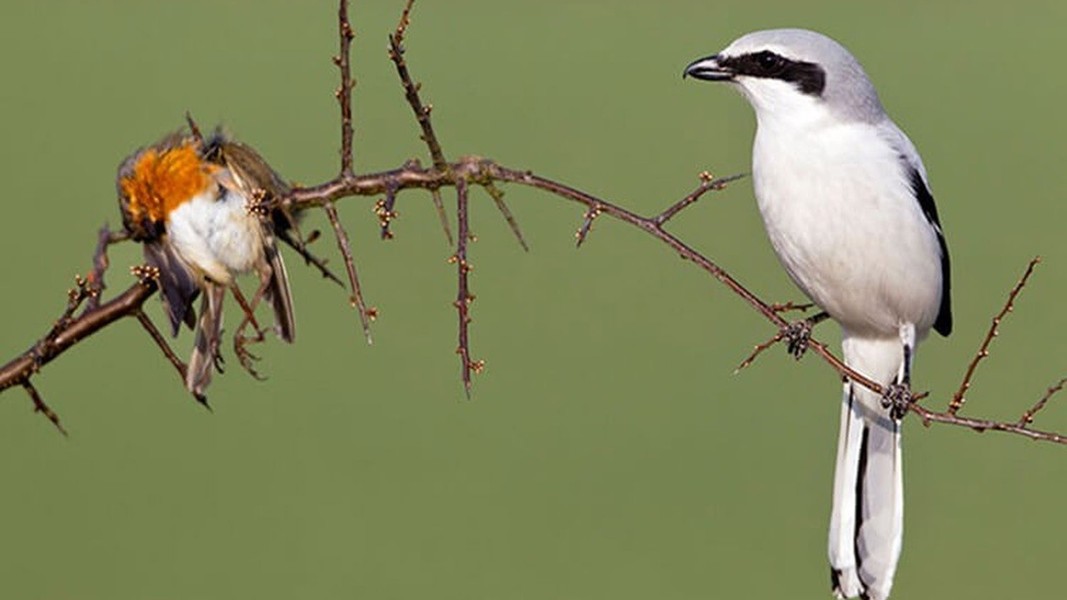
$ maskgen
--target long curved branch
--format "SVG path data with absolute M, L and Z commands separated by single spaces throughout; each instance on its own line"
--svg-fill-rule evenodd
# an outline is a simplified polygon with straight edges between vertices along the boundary
M 294 188 L 290 195 L 277 202 L 288 212 L 318 208 L 332 212 L 335 235 L 344 236 L 334 209 L 335 201 L 350 197 L 386 197 L 389 204 L 401 190 L 428 189 L 439 207 L 441 188 L 457 189 L 460 230 L 457 241 L 459 334 L 463 384 L 469 392 L 472 372 L 479 371 L 483 362 L 470 359 L 469 337 L 470 311 L 465 219 L 470 185 L 486 189 L 522 243 L 521 235 L 495 183 L 509 183 L 534 188 L 585 207 L 585 219 L 577 234 L 579 246 L 588 237 L 594 220 L 604 214 L 648 233 L 720 282 L 770 322 L 780 334 L 757 349 L 762 350 L 780 340 L 789 323 L 780 316 L 784 306 L 766 303 L 720 266 L 665 229 L 668 222 L 709 192 L 721 190 L 738 176 L 715 179 L 704 173 L 697 189 L 650 218 L 560 182 L 524 170 L 501 165 L 489 158 L 469 157 L 447 163 L 431 123 L 429 105 L 422 103 L 419 86 L 412 81 L 403 53 L 403 39 L 409 24 L 413 0 L 407 1 L 399 24 L 390 38 L 390 57 L 396 66 L 408 102 L 415 114 L 434 164 L 427 168 L 413 160 L 390 171 L 355 175 L 352 165 L 351 77 L 348 58 L 352 36 L 346 0 L 340 0 L 339 17 L 340 55 L 333 58 L 342 79 L 336 95 L 341 105 L 342 157 L 340 172 L 334 179 L 314 186 Z M 0 391 L 20 384 L 29 392 L 35 408 L 59 427 L 58 417 L 44 403 L 30 381 L 42 368 L 87 337 L 124 318 L 134 315 L 142 324 L 181 375 L 185 368 L 143 313 L 142 306 L 158 289 L 152 273 L 144 268 L 134 269 L 139 281 L 107 303 L 98 304 L 99 289 L 86 284 L 102 280 L 107 261 L 101 254 L 112 234 L 102 233 L 92 275 L 72 291 L 66 312 L 38 343 L 0 368 Z M 957 415 L 980 358 L 985 357 L 1002 318 L 1008 313 L 1038 262 L 1036 258 L 1010 293 L 952 401 L 943 413 L 917 404 L 926 394 L 915 395 L 909 408 L 927 425 L 938 423 L 966 427 L 978 431 L 999 431 L 1066 445 L 1066 436 L 1029 427 L 1035 416 L 1064 385 L 1064 380 L 1055 385 L 1016 422 L 1000 422 Z M 810 338 L 807 346 L 838 374 L 882 394 L 882 386 L 847 367 L 824 343 Z M 347 241 L 339 237 L 339 247 L 354 274 L 354 266 Z M 369 340 L 367 317 L 373 317 L 373 310 L 359 306 Z M 386 232 L 392 207 L 384 207 L 383 228 Z M 72 314 L 87 299 L 91 299 L 79 317 Z M 350 276 L 354 296 L 359 294 L 358 281 Z

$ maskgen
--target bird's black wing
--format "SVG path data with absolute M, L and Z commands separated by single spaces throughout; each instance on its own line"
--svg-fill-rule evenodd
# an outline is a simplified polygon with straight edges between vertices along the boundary
M 941 226 L 934 199 L 920 171 L 905 160 L 914 197 L 918 202 L 923 213 L 935 231 L 939 245 L 941 257 L 942 291 L 939 310 L 933 328 L 943 336 L 948 336 L 952 329 L 952 322 L 950 292 L 950 261 L 948 249 Z

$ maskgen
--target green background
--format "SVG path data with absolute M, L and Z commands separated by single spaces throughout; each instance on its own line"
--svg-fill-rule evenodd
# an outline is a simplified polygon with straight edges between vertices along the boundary
M 395 241 L 379 242 L 369 198 L 341 202 L 369 300 L 381 313 L 368 348 L 343 292 L 289 258 L 299 325 L 298 344 L 262 347 L 267 383 L 252 381 L 235 364 L 210 387 L 213 415 L 194 404 L 151 342 L 132 320 L 112 326 L 52 364 L 35 381 L 72 433 L 67 440 L 36 414 L 20 389 L 0 396 L 0 598 L 96 599 L 331 598 L 829 598 L 825 543 L 840 385 L 827 367 L 810 357 L 797 366 L 778 349 L 738 377 L 732 369 L 772 329 L 741 301 L 647 235 L 603 218 L 582 250 L 572 247 L 582 211 L 553 197 L 511 185 L 507 195 L 533 249 L 524 254 L 481 192 L 473 211 L 474 356 L 489 361 L 469 402 L 463 395 L 455 354 L 454 267 L 425 192 L 401 196 Z M 448 155 L 480 154 L 560 180 L 644 213 L 656 212 L 694 187 L 699 171 L 747 172 L 754 121 L 745 101 L 725 88 L 680 79 L 681 67 L 753 29 L 803 25 L 836 36 L 863 61 L 890 111 L 923 153 L 952 252 L 956 331 L 923 346 L 916 377 L 939 405 L 950 395 L 1005 294 L 1033 254 L 1046 258 L 977 377 L 967 413 L 1011 419 L 1066 373 L 1064 216 L 1067 80 L 1062 65 L 1067 4 L 1052 2 L 514 2 L 425 0 L 417 4 L 408 51 Z M 222 122 L 292 179 L 311 184 L 331 178 L 337 166 L 335 6 L 330 2 L 6 2 L 0 4 L 0 174 L 4 183 L 0 316 L 0 359 L 15 356 L 41 335 L 60 312 L 74 273 L 85 272 L 99 224 L 118 222 L 113 170 L 126 154 L 181 125 L 186 109 L 206 124 Z M 906 427 L 907 530 L 894 598 L 1054 597 L 1061 593 L 1067 448 L 943 427 L 925 429 L 912 417 Z M 358 171 L 389 169 L 425 152 L 384 51 L 400 2 L 354 2 Z M 798 299 L 766 244 L 747 180 L 685 212 L 670 228 L 769 300 Z M 140 252 L 132 246 L 113 249 L 109 283 L 123 289 Z M 1063 395 L 1037 424 L 1067 431 Z M 192 341 L 187 332 L 174 343 L 184 357 Z M 317 249 L 333 256 L 333 241 L 324 237 Z M 833 324 L 818 334 L 837 343 Z

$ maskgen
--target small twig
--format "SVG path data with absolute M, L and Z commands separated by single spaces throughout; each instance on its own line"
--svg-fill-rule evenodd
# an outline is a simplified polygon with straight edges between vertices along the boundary
M 64 311 L 44 338 L 44 343 L 49 343 L 68 325 L 77 309 L 95 294 L 94 289 L 91 287 L 89 279 L 76 274 L 75 279 L 75 287 L 68 290 L 67 304 Z
M 911 411 L 916 413 L 927 427 L 932 423 L 939 423 L 965 427 L 980 433 L 991 431 L 1005 432 L 1023 436 L 1035 441 L 1043 441 L 1067 445 L 1067 437 L 1058 433 L 1033 429 L 1014 423 L 972 418 L 927 410 L 920 405 L 913 403 L 908 407 Z
M 393 239 L 394 235 L 390 228 L 391 222 L 399 216 L 394 207 L 396 202 L 397 194 L 395 188 L 389 187 L 383 200 L 379 200 L 375 205 L 374 210 L 379 222 L 381 239 L 386 240 Z
M 1002 308 L 993 319 L 985 337 L 966 371 L 960 386 L 954 394 L 947 410 L 947 414 L 955 416 L 966 402 L 965 395 L 969 389 L 974 375 L 980 362 L 989 356 L 989 347 L 992 341 L 998 334 L 1000 323 L 1005 316 L 1013 310 L 1015 300 L 1027 283 L 1036 266 L 1041 261 L 1040 257 L 1034 257 L 1028 264 L 1022 276 L 1010 292 L 1006 301 Z
M 587 208 L 583 216 L 583 222 L 576 234 L 576 247 L 581 247 L 592 229 L 593 223 L 601 214 L 600 206 L 594 205 Z
M 406 99 L 413 111 L 422 131 L 421 138 L 426 144 L 432 158 L 435 170 L 445 171 L 448 167 L 443 151 L 434 131 L 430 117 L 432 110 L 432 104 L 423 104 L 418 92 L 420 87 L 413 82 L 403 55 L 405 51 L 403 45 L 404 37 L 407 27 L 410 23 L 410 16 L 413 0 L 408 0 L 396 30 L 389 37 L 389 58 L 394 64 L 403 86 Z
M 529 251 L 529 247 L 513 214 L 507 205 L 504 200 L 504 193 L 490 181 L 482 185 L 492 198 L 497 208 L 508 224 L 513 234 L 524 251 Z
M 341 167 L 340 174 L 342 178 L 350 178 L 354 176 L 353 141 L 354 135 L 352 113 L 352 90 L 355 84 L 351 76 L 350 61 L 350 53 L 351 45 L 354 35 L 348 15 L 348 0 L 340 0 L 338 13 L 339 53 L 332 60 L 340 71 L 341 81 L 335 93 L 341 112 Z
M 816 325 L 829 318 L 829 314 L 821 312 L 802 320 L 790 323 L 779 329 L 778 333 L 764 343 L 755 346 L 754 350 L 734 371 L 735 375 L 752 364 L 763 352 L 781 341 L 787 342 L 787 350 L 790 356 L 798 360 L 806 353 L 811 342 L 811 332 Z M 814 304 L 795 304 L 791 301 L 784 304 L 775 303 L 770 306 L 777 314 L 796 310 L 805 311 L 814 306 Z
M 69 436 L 67 432 L 60 423 L 59 417 L 44 401 L 29 379 L 22 381 L 22 385 L 29 395 L 34 406 L 34 411 L 42 413 L 56 428 L 61 433 L 65 436 Z
M 407 0 L 406 2 L 397 26 L 395 30 L 395 36 L 398 42 L 402 42 L 406 32 L 407 27 L 409 26 L 411 21 L 410 16 L 413 6 L 415 0 Z
M 327 266 L 327 260 L 315 256 L 307 246 L 321 235 L 318 230 L 313 230 L 306 239 L 304 239 L 296 221 L 289 216 L 287 210 L 282 212 L 291 225 L 289 230 L 281 229 L 275 231 L 277 237 L 301 256 L 307 265 L 315 267 L 323 277 L 332 281 L 343 287 L 343 283 Z
M 469 326 L 471 322 L 470 307 L 475 298 L 469 291 L 469 274 L 472 268 L 467 258 L 467 245 L 471 237 L 469 224 L 468 186 L 464 179 L 456 180 L 458 229 L 456 251 L 449 261 L 455 263 L 457 268 L 458 290 L 454 305 L 457 310 L 459 327 L 457 354 L 461 361 L 461 375 L 467 397 L 470 398 L 472 383 L 471 376 L 472 372 L 480 372 L 484 367 L 484 361 L 473 361 L 471 358 L 469 336 Z
M 430 189 L 432 201 L 435 207 L 443 230 L 446 237 L 447 242 L 450 246 L 454 244 L 453 238 L 447 215 L 444 208 L 439 188 Z
M 793 301 L 789 301 L 785 303 L 775 303 L 770 305 L 771 309 L 780 314 L 794 311 L 805 312 L 815 307 L 815 303 L 796 303 Z
M 737 375 L 740 371 L 752 365 L 759 356 L 766 350 L 783 340 L 785 336 L 784 331 L 780 331 L 765 342 L 755 346 L 753 352 L 736 367 L 733 375 Z
M 177 371 L 183 384 L 187 375 L 187 367 L 183 362 L 170 347 L 166 339 L 150 319 L 142 310 L 138 309 L 133 314 L 141 325 L 154 341 L 167 359 Z
M 433 126 L 431 116 L 433 106 L 422 101 L 420 94 L 420 85 L 413 81 L 405 59 L 403 43 L 407 29 L 411 22 L 411 11 L 415 0 L 407 0 L 396 30 L 389 37 L 390 46 L 389 57 L 394 64 L 404 90 L 406 99 L 413 112 L 422 131 L 420 137 L 426 144 L 432 158 L 435 170 L 445 172 L 449 166 Z M 492 183 L 492 179 L 483 179 L 479 181 L 493 199 L 495 204 L 523 249 L 528 252 L 529 248 L 516 220 L 504 200 L 504 193 Z M 439 208 L 439 215 L 443 213 L 443 208 Z
M 1049 387 L 1044 394 L 1031 408 L 1024 412 L 1017 424 L 1024 427 L 1030 425 L 1033 421 L 1037 413 L 1044 409 L 1050 399 L 1057 393 L 1063 390 L 1067 382 L 1067 378 L 1063 378 L 1057 383 Z
M 110 245 L 129 239 L 129 235 L 125 231 L 112 233 L 106 224 L 101 227 L 98 233 L 97 245 L 93 257 L 93 268 L 86 278 L 87 284 L 91 290 L 90 296 L 87 300 L 83 313 L 96 309 L 100 303 L 100 296 L 106 288 L 104 275 L 109 266 L 109 259 L 106 251 Z
M 713 178 L 710 172 L 706 171 L 699 174 L 702 183 L 692 192 L 653 218 L 652 221 L 659 226 L 663 225 L 683 210 L 693 204 L 698 200 L 706 193 L 713 190 L 717 191 L 723 189 L 727 184 L 747 176 L 744 174 L 739 174 L 727 177 L 716 179 Z
M 337 211 L 332 202 L 328 202 L 323 207 L 334 231 L 338 247 L 343 256 L 351 290 L 350 301 L 351 305 L 356 308 L 359 313 L 362 326 L 368 344 L 372 343 L 370 328 L 370 321 L 376 313 L 372 310 L 368 310 L 365 305 L 347 233 L 340 221 Z

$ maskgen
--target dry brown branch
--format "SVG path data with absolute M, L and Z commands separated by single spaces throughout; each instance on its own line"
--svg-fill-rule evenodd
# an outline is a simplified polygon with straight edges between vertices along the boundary
M 405 98 L 412 110 L 421 129 L 420 138 L 427 146 L 436 171 L 446 171 L 449 166 L 432 124 L 431 116 L 433 105 L 422 101 L 420 94 L 421 86 L 412 79 L 405 57 L 404 38 L 411 21 L 411 11 L 415 0 L 407 0 L 395 31 L 389 37 L 389 49 L 388 56 L 393 63 L 403 86 Z M 505 219 L 520 245 L 525 250 L 529 249 L 516 220 L 504 201 L 503 192 L 495 187 L 492 180 L 478 181 L 492 197 L 497 208 Z
M 772 347 L 784 339 L 785 335 L 784 331 L 780 331 L 766 341 L 755 346 L 751 354 L 744 359 L 734 370 L 735 375 L 739 373 L 746 368 L 752 365 L 755 361 L 763 352 Z
M 453 239 L 447 215 L 444 208 L 439 188 L 430 190 L 432 200 L 439 217 L 439 220 L 449 246 L 453 245 Z
M 599 206 L 594 205 L 591 206 L 585 211 L 582 225 L 576 233 L 576 246 L 581 247 L 592 229 L 593 223 L 600 215 L 601 211 Z
M 661 226 L 683 210 L 697 201 L 706 193 L 710 191 L 718 191 L 724 189 L 726 185 L 746 176 L 741 174 L 715 179 L 709 171 L 704 171 L 699 174 L 701 183 L 695 190 L 680 200 L 663 211 L 653 219 L 656 224 Z
M 959 387 L 953 396 L 947 411 L 949 415 L 955 415 L 963 406 L 966 400 L 965 394 L 969 389 L 974 375 L 980 362 L 989 356 L 989 347 L 993 339 L 998 335 L 1000 323 L 1007 314 L 1013 310 L 1015 300 L 1025 286 L 1036 266 L 1040 261 L 1040 257 L 1035 257 L 1029 263 L 1022 276 L 1010 292 L 1006 301 L 1002 308 L 993 318 L 987 333 L 973 359 L 969 364 L 962 381 Z
M 457 297 L 454 303 L 458 316 L 458 346 L 456 351 L 461 360 L 461 376 L 467 396 L 469 399 L 472 385 L 471 376 L 472 372 L 479 373 L 484 369 L 484 361 L 472 361 L 470 350 L 469 327 L 471 321 L 470 308 L 475 298 L 469 291 L 469 274 L 473 269 L 467 258 L 467 246 L 474 238 L 469 229 L 469 216 L 468 187 L 464 179 L 456 182 L 458 231 L 455 254 L 448 260 L 457 266 Z
M 67 437 L 68 433 L 61 424 L 58 416 L 44 401 L 37 390 L 28 379 L 22 382 L 22 386 L 30 397 L 33 404 L 35 412 L 40 412 L 54 425 L 59 432 Z
M 502 215 L 509 226 L 513 234 L 524 251 L 529 251 L 529 247 L 513 214 L 507 205 L 504 200 L 504 192 L 494 185 L 492 181 L 483 183 L 483 187 L 493 200 L 498 210 Z
M 170 363 L 174 366 L 180 378 L 184 383 L 187 371 L 187 367 L 170 347 L 165 338 L 148 316 L 141 310 L 137 310 L 134 314 L 142 326 L 150 336 L 156 343 Z M 205 401 L 201 398 L 197 398 L 202 402 Z
M 794 312 L 792 311 L 805 312 L 815 307 L 814 303 L 797 303 L 793 301 L 789 301 L 785 303 L 775 303 L 771 305 L 772 309 L 779 313 Z
M 124 232 L 112 232 L 106 224 L 98 231 L 98 241 L 93 260 L 93 268 L 86 277 L 87 285 L 93 290 L 85 305 L 85 311 L 96 309 L 99 305 L 101 295 L 106 288 L 103 276 L 110 264 L 107 254 L 107 248 L 112 244 L 127 240 L 129 236 Z
M 358 310 L 364 334 L 368 344 L 372 343 L 370 328 L 370 322 L 375 314 L 374 310 L 366 307 L 352 254 L 348 235 L 340 221 L 337 211 L 332 202 L 327 202 L 323 206 L 335 234 L 339 250 L 343 255 L 348 276 L 351 294 L 349 303 Z
M 340 0 L 338 12 L 338 23 L 339 53 L 332 59 L 340 72 L 341 83 L 335 94 L 338 101 L 341 113 L 341 160 L 340 177 L 347 178 L 354 176 L 353 140 L 354 134 L 352 111 L 352 93 L 355 83 L 352 78 L 350 65 L 351 55 L 351 44 L 354 37 L 354 33 L 349 20 L 348 0 Z
M 135 316 L 139 313 L 144 302 L 156 292 L 157 286 L 156 282 L 147 276 L 113 299 L 75 318 L 62 319 L 39 341 L 30 349 L 16 357 L 0 368 L 0 392 L 15 385 L 25 385 L 46 365 L 82 340 L 124 317 Z
M 1045 408 L 1050 399 L 1057 393 L 1063 390 L 1067 382 L 1067 378 L 1063 378 L 1048 388 L 1045 393 L 1032 407 L 1025 411 L 1018 421 L 1018 425 L 1023 426 L 1027 426 L 1032 423 L 1037 413 Z
M 749 365 L 761 351 L 787 338 L 790 325 L 779 313 L 803 308 L 795 303 L 767 304 L 720 266 L 665 229 L 665 225 L 708 192 L 720 190 L 739 176 L 715 179 L 702 173 L 700 185 L 691 193 L 648 218 L 606 200 L 525 170 L 503 166 L 488 158 L 466 157 L 448 163 L 432 125 L 431 106 L 422 102 L 419 86 L 412 80 L 404 54 L 403 41 L 410 23 L 412 0 L 408 0 L 396 30 L 389 36 L 391 58 L 434 164 L 426 168 L 411 160 L 395 170 L 356 175 L 353 165 L 353 129 L 350 57 L 352 32 L 345 0 L 340 0 L 338 16 L 340 54 L 334 58 L 342 79 L 336 95 L 341 109 L 341 170 L 334 179 L 317 185 L 294 188 L 287 197 L 276 200 L 276 206 L 286 212 L 320 208 L 326 212 L 345 262 L 352 294 L 351 301 L 358 310 L 369 341 L 369 323 L 375 311 L 364 306 L 348 237 L 340 222 L 334 202 L 345 197 L 386 197 L 378 201 L 384 213 L 383 233 L 394 216 L 393 205 L 400 192 L 415 189 L 428 190 L 438 209 L 444 231 L 452 244 L 451 234 L 440 198 L 440 188 L 456 187 L 458 232 L 453 259 L 457 269 L 458 352 L 461 359 L 461 377 L 468 396 L 471 388 L 471 374 L 482 370 L 485 362 L 471 360 L 469 327 L 471 306 L 469 244 L 473 239 L 469 229 L 470 185 L 484 187 L 524 248 L 525 243 L 497 184 L 508 183 L 533 188 L 584 206 L 584 222 L 577 235 L 579 245 L 586 239 L 596 218 L 605 215 L 642 230 L 719 281 L 770 322 L 778 332 L 738 367 Z M 183 377 L 185 367 L 141 310 L 142 305 L 158 288 L 149 269 L 138 269 L 139 282 L 106 303 L 88 306 L 78 318 L 72 316 L 77 307 L 100 291 L 107 264 L 104 248 L 115 240 L 101 232 L 91 275 L 73 289 L 65 312 L 52 329 L 33 347 L 0 368 L 0 391 L 19 384 L 29 392 L 36 408 L 58 426 L 58 417 L 44 404 L 30 380 L 39 370 L 83 339 L 128 315 L 137 318 Z M 988 347 L 1000 323 L 1027 282 L 1034 266 L 1033 262 L 1016 285 L 964 377 L 959 394 L 944 412 L 933 411 L 916 403 L 927 394 L 914 394 L 909 408 L 927 424 L 941 423 L 985 431 L 1002 431 L 1044 441 L 1067 444 L 1065 435 L 1029 428 L 1034 417 L 1066 383 L 1056 384 L 1016 422 L 1000 422 L 957 415 L 978 362 L 988 355 Z M 844 365 L 822 342 L 810 337 L 805 347 L 828 363 L 837 374 L 881 394 L 883 387 Z

